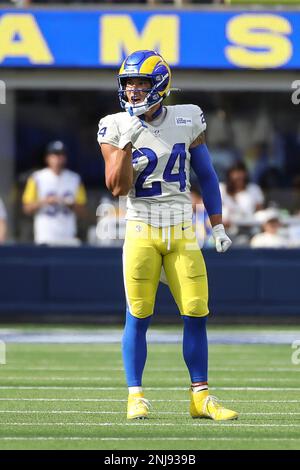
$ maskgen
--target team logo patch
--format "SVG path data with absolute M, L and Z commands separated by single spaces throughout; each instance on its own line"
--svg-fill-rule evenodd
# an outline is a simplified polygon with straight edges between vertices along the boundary
M 192 126 L 192 119 L 187 117 L 175 117 L 175 120 L 176 126 Z

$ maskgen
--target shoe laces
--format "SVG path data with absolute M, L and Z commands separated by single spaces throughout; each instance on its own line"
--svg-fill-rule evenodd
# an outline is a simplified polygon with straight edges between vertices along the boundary
M 142 397 L 134 397 L 135 407 L 136 408 L 137 408 L 142 405 L 143 406 L 145 406 L 147 410 L 149 410 L 151 406 L 150 401 Z

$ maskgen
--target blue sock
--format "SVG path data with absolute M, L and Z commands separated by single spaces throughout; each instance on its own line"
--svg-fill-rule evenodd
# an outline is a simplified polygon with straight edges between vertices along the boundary
M 126 321 L 122 343 L 122 347 L 123 359 L 127 383 L 128 387 L 138 386 L 142 386 L 142 377 L 147 355 L 147 350 L 146 333 L 152 316 L 142 319 L 137 318 L 130 314 L 128 307 L 126 313 Z
M 184 324 L 183 343 L 183 356 L 189 371 L 192 383 L 199 382 L 207 382 L 208 374 L 208 348 L 206 328 L 206 317 L 196 317 L 182 316 Z

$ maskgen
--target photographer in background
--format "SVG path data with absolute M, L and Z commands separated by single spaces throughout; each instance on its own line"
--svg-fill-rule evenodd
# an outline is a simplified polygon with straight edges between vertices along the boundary
M 65 245 L 77 245 L 81 242 L 76 238 L 77 230 L 77 224 L 76 215 L 83 215 L 86 202 L 86 192 L 79 175 L 65 168 L 67 162 L 66 151 L 63 143 L 58 140 L 49 144 L 46 151 L 46 161 L 47 167 L 41 170 L 34 172 L 28 179 L 22 199 L 24 212 L 28 215 L 34 215 L 34 241 L 38 244 Z

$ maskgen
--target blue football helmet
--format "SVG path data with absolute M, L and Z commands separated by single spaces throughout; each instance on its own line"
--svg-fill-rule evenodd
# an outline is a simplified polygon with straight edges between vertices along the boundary
M 138 116 L 143 114 L 160 102 L 169 95 L 170 91 L 171 77 L 171 72 L 169 66 L 157 52 L 148 50 L 140 50 L 129 55 L 123 62 L 119 71 L 118 78 L 119 89 L 118 93 L 121 107 L 126 110 L 132 115 Z M 135 105 L 128 102 L 126 94 L 126 83 L 128 78 L 139 78 L 142 77 L 150 80 L 151 84 L 151 88 L 144 90 L 147 94 L 143 102 Z

